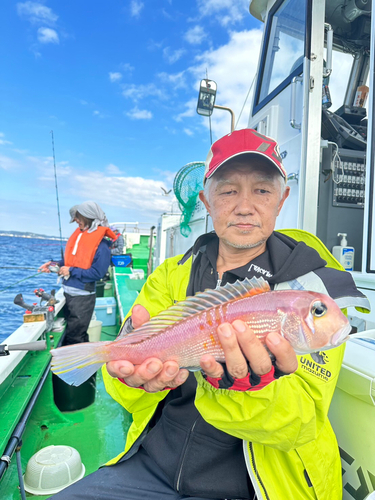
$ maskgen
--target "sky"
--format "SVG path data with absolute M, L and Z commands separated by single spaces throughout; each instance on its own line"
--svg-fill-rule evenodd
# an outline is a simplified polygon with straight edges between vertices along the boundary
M 249 0 L 161 0 L 63 1 L 18 2 L 4 0 L 0 23 L 0 231 L 28 231 L 50 235 L 59 235 L 52 141 L 53 132 L 62 233 L 65 238 L 75 229 L 69 223 L 69 207 L 91 199 L 100 204 L 110 221 L 140 222 L 154 226 L 160 214 L 174 210 L 173 191 L 166 197 L 162 191 L 172 189 L 174 176 L 184 165 L 196 161 L 204 161 L 211 144 L 208 118 L 196 114 L 199 81 L 207 76 L 218 85 L 216 104 L 233 108 L 238 128 L 244 128 L 248 123 L 251 100 L 246 98 L 256 72 L 263 25 L 249 14 Z M 212 117 L 213 141 L 230 131 L 230 114 L 216 109 Z

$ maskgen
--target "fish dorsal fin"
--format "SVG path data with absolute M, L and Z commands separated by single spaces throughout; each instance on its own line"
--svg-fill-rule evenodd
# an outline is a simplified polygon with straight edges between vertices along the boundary
M 142 326 L 120 338 L 118 340 L 127 344 L 137 343 L 146 340 L 159 333 L 181 320 L 202 312 L 210 308 L 236 300 L 270 291 L 270 287 L 267 281 L 262 278 L 254 277 L 250 279 L 246 278 L 242 281 L 237 280 L 234 284 L 227 283 L 225 286 L 214 289 L 207 289 L 203 292 L 199 292 L 195 295 L 173 305 L 164 311 L 155 316 Z

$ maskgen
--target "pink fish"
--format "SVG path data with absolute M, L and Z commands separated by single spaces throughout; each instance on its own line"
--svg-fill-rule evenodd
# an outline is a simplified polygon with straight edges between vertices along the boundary
M 79 385 L 89 378 L 104 363 L 115 360 L 127 360 L 136 365 L 140 364 L 149 357 L 157 357 L 163 361 L 174 360 L 182 367 L 188 368 L 192 371 L 200 369 L 199 361 L 203 354 L 212 354 L 220 363 L 225 361 L 224 354 L 217 335 L 217 328 L 220 324 L 240 319 L 246 323 L 262 342 L 271 331 L 281 335 L 289 341 L 297 354 L 304 354 L 336 347 L 346 340 L 351 329 L 348 321 L 333 299 L 323 294 L 307 291 L 294 290 L 272 291 L 265 280 L 252 278 L 213 290 L 206 290 L 172 306 L 129 334 L 120 334 L 117 340 L 78 344 L 62 347 L 52 350 L 52 371 L 70 385 Z

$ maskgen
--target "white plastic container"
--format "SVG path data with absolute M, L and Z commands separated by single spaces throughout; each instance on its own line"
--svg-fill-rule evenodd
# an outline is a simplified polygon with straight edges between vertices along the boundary
M 87 332 L 89 336 L 89 341 L 92 342 L 96 342 L 100 341 L 102 326 L 102 321 L 96 320 L 91 320 Z
M 355 252 L 355 248 L 347 245 L 346 233 L 338 233 L 338 236 L 342 238 L 340 244 L 341 245 L 334 246 L 332 250 L 333 255 L 347 271 L 353 271 L 354 267 L 354 256 Z
M 367 499 L 368 493 L 375 490 L 374 480 L 375 474 L 375 434 L 374 430 L 375 414 L 375 330 L 368 330 L 351 336 L 347 343 L 343 362 L 336 388 L 329 411 L 329 418 L 337 438 L 342 462 L 343 480 L 343 500 Z
M 52 445 L 42 449 L 32 456 L 28 463 L 24 477 L 25 490 L 34 495 L 49 495 L 57 493 L 66 487 L 82 478 L 85 472 L 85 468 L 82 463 L 80 455 L 78 451 L 70 446 L 58 445 Z

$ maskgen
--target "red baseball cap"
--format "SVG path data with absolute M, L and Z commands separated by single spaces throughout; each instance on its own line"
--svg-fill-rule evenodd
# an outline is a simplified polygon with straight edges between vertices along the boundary
M 228 161 L 243 154 L 255 154 L 267 160 L 278 169 L 283 178 L 287 176 L 279 151 L 278 144 L 272 139 L 259 133 L 252 129 L 241 129 L 224 136 L 215 142 L 211 147 L 205 163 L 205 171 L 203 184 L 224 164 Z

